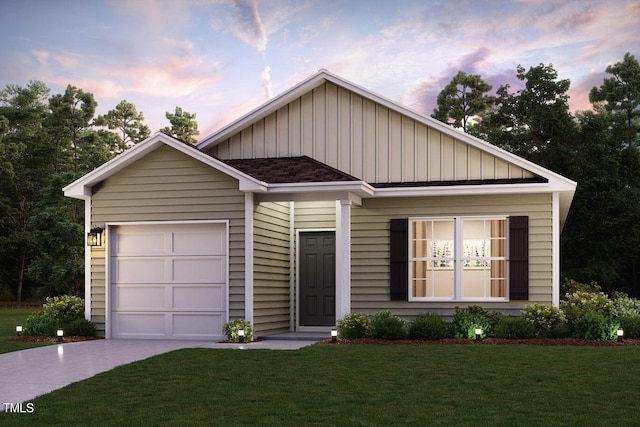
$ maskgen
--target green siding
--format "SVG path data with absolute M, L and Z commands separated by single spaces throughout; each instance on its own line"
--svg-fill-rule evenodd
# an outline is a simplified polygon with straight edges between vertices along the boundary
M 289 217 L 290 213 L 289 203 L 264 202 L 256 205 L 254 211 L 254 335 L 259 336 L 288 331 L 290 327 L 290 233 Z
M 385 309 L 392 309 L 396 314 L 411 317 L 421 312 L 432 311 L 445 315 L 452 315 L 455 307 L 467 304 L 462 302 L 405 302 L 389 300 L 389 219 L 394 218 L 404 218 L 416 216 L 442 216 L 529 215 L 530 222 L 529 268 L 530 272 L 529 301 L 469 303 L 479 304 L 490 310 L 497 310 L 510 314 L 517 314 L 527 304 L 535 302 L 552 304 L 552 200 L 549 194 L 534 195 L 511 195 L 448 197 L 376 199 L 364 199 L 361 207 L 352 207 L 352 285 L 351 312 L 373 313 Z

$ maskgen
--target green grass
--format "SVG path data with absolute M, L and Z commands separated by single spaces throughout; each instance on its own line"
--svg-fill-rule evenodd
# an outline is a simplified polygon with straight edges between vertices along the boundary
M 50 344 L 52 343 L 40 342 L 22 342 L 9 340 L 11 338 L 16 336 L 15 328 L 19 323 L 23 325 L 26 319 L 36 309 L 0 309 L 0 353 L 5 353 Z
M 638 425 L 637 400 L 640 395 L 640 347 L 571 347 L 464 345 L 442 345 L 350 346 L 316 345 L 296 351 L 184 349 L 117 368 L 33 400 L 34 414 L 0 414 L 0 420 L 16 425 L 285 425 L 338 425 L 531 426 Z

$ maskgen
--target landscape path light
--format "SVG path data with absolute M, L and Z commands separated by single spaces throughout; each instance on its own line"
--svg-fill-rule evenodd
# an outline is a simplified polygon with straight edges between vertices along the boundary
M 482 329 L 478 327 L 476 327 L 474 331 L 475 333 L 475 339 L 476 341 L 480 341 L 481 339 Z
M 337 339 L 338 333 L 337 329 L 335 327 L 331 329 L 331 337 L 332 343 L 337 343 Z
M 245 330 L 243 329 L 239 329 L 238 332 L 238 338 L 240 343 L 244 343 L 245 339 Z
M 618 328 L 617 333 L 616 331 L 617 337 L 617 342 L 623 342 L 624 332 L 622 328 Z
M 62 342 L 63 340 L 64 333 L 63 329 L 59 328 L 56 332 L 58 342 Z
M 22 325 L 17 325 L 16 328 L 16 334 L 17 336 L 21 336 L 23 331 L 23 329 Z

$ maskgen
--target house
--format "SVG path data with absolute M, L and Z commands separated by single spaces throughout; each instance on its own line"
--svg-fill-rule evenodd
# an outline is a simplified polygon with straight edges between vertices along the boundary
M 426 311 L 451 316 L 456 306 L 478 305 L 513 315 L 531 303 L 559 304 L 559 239 L 577 185 L 571 180 L 406 108 L 323 70 L 192 146 L 159 132 L 64 188 L 64 195 L 85 200 L 86 228 L 104 228 L 102 244 L 86 248 L 86 315 L 106 338 L 218 339 L 227 320 L 244 318 L 252 322 L 256 337 L 291 331 L 327 330 L 349 312 L 373 313 L 387 308 L 406 319 Z

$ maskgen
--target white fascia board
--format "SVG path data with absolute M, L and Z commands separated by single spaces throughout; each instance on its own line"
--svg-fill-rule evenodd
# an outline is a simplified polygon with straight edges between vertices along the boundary
M 198 150 L 161 132 L 158 132 L 116 157 L 63 188 L 65 196 L 81 199 L 88 199 L 91 195 L 91 187 L 120 171 L 156 149 L 163 143 L 221 172 L 238 180 L 241 190 L 264 191 L 266 184 Z
M 320 182 L 298 183 L 274 184 L 268 184 L 268 188 L 267 192 L 272 194 L 285 193 L 312 193 L 335 192 L 345 192 L 352 193 L 361 197 L 370 197 L 374 196 L 376 190 L 370 185 L 363 181 L 347 181 L 345 182 Z

